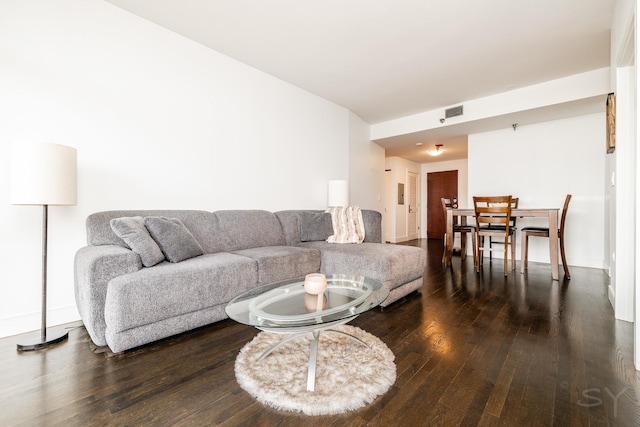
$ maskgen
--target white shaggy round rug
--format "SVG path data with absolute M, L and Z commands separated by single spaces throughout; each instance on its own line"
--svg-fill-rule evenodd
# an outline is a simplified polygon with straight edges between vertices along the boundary
M 307 391 L 307 377 L 310 346 L 310 338 L 302 336 L 283 344 L 262 360 L 256 361 L 263 351 L 283 339 L 286 335 L 264 332 L 260 333 L 241 349 L 235 364 L 235 373 L 239 385 L 260 402 L 277 409 L 314 415 L 337 414 L 364 407 L 389 389 L 396 379 L 396 368 L 393 354 L 381 340 L 357 327 L 343 325 L 332 328 L 355 336 L 366 343 L 366 347 L 345 336 L 324 331 L 320 335 L 316 370 L 315 391 Z

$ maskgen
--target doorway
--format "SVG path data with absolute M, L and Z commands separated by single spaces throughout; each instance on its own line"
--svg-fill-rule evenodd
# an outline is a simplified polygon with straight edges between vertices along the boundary
M 441 198 L 453 198 L 458 196 L 458 170 L 451 170 L 453 171 L 434 172 L 427 174 L 427 237 L 430 239 L 438 239 L 442 240 L 446 231 L 446 221 L 442 209 Z
M 419 228 L 418 224 L 419 212 L 418 208 L 419 204 L 418 196 L 419 192 L 418 185 L 419 181 L 418 174 L 413 172 L 408 172 L 408 194 L 407 229 L 407 236 L 408 240 L 418 239 L 419 235 Z
M 384 175 L 384 193 L 382 217 L 382 230 L 383 242 L 390 243 L 391 241 L 391 236 L 392 224 L 391 217 L 390 213 L 387 208 L 390 204 L 392 199 L 392 192 L 391 188 L 392 184 L 391 169 L 386 169 Z

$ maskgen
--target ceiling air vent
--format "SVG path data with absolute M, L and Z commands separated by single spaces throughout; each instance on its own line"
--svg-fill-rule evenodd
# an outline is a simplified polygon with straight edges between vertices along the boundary
M 449 118 L 457 116 L 463 115 L 463 106 L 461 105 L 459 106 L 453 107 L 445 110 L 445 118 Z

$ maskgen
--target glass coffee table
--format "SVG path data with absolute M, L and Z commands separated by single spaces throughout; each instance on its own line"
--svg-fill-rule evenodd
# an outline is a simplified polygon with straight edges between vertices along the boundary
M 368 310 L 377 306 L 387 297 L 389 290 L 379 281 L 361 276 L 341 275 L 326 275 L 327 289 L 319 296 L 306 293 L 304 287 L 304 278 L 295 279 L 273 283 L 255 288 L 233 298 L 225 308 L 227 314 L 231 319 L 267 332 L 287 334 L 282 340 L 263 352 L 256 361 L 260 361 L 286 342 L 304 336 L 309 336 L 311 341 L 307 382 L 307 390 L 314 391 L 315 385 L 315 375 L 319 336 L 321 332 L 340 334 L 366 346 L 359 338 L 332 328 L 347 323 Z

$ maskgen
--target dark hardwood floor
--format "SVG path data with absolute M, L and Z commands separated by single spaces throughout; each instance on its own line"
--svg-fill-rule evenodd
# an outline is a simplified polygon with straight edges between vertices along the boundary
M 44 351 L 17 353 L 16 346 L 19 336 L 0 339 L 0 426 L 199 426 L 203 425 L 248 426 L 412 426 L 429 425 L 636 426 L 640 425 L 640 378 L 633 366 L 633 324 L 616 321 L 606 297 L 608 278 L 603 270 L 571 267 L 572 280 L 552 282 L 549 264 L 530 264 L 527 275 L 512 271 L 505 279 L 502 260 L 486 261 L 481 274 L 474 273 L 472 259 L 455 256 L 451 270 L 441 267 L 442 241 L 420 240 L 407 243 L 427 249 L 428 261 L 422 290 L 382 311 L 377 309 L 364 314 L 351 323 L 379 336 L 396 355 L 397 381 L 390 390 L 367 407 L 344 415 L 312 417 L 272 410 L 255 401 L 237 385 L 234 375 L 234 360 L 240 348 L 257 333 L 256 329 L 227 320 L 172 338 L 117 355 L 93 347 L 81 323 L 70 324 L 69 340 Z

